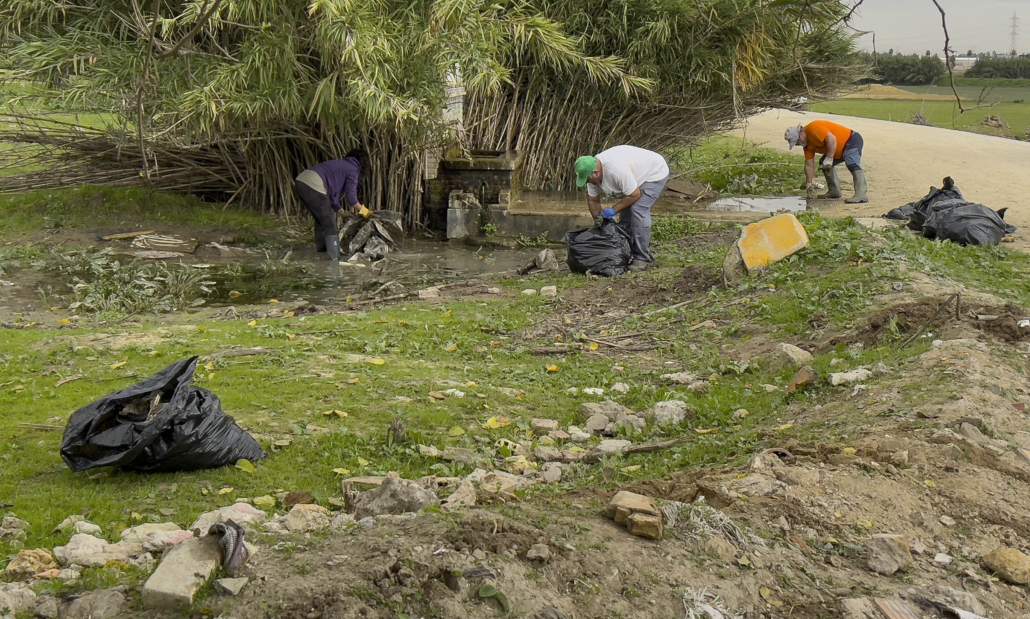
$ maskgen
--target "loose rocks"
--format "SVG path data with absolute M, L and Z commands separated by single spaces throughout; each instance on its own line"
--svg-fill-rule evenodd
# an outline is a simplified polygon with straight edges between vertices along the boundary
M 287 515 L 285 521 L 286 528 L 291 532 L 298 533 L 314 531 L 324 529 L 329 527 L 331 523 L 330 516 L 328 510 L 320 505 L 308 504 L 296 504 Z
M 48 570 L 58 569 L 58 565 L 50 552 L 44 549 L 21 550 L 10 562 L 5 570 L 6 576 L 14 580 L 28 579 L 35 575 Z
M 678 425 L 687 419 L 692 413 L 689 407 L 685 402 L 677 400 L 661 401 L 655 405 L 652 411 L 652 415 L 656 424 L 660 427 L 666 427 Z
M 428 506 L 437 504 L 439 500 L 435 493 L 422 487 L 416 482 L 402 479 L 394 473 L 390 473 L 379 488 L 359 494 L 354 500 L 354 514 L 356 519 L 360 520 L 369 516 L 378 516 L 384 514 L 400 514 L 419 511 Z
M 983 557 L 983 566 L 1007 582 L 1019 585 L 1030 585 L 1030 557 L 1015 548 L 1007 547 L 999 547 Z
M 903 536 L 899 535 L 882 534 L 873 536 L 867 546 L 867 567 L 873 572 L 887 576 L 907 569 L 913 561 L 908 540 Z
M 100 590 L 86 593 L 77 598 L 67 605 L 61 614 L 62 619 L 114 619 L 121 616 L 127 604 L 126 596 L 121 592 L 114 590 Z

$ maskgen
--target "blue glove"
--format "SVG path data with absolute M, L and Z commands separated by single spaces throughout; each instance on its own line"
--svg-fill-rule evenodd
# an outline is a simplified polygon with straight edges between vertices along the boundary
M 601 213 L 602 219 L 607 220 L 613 220 L 616 216 L 616 212 L 614 208 L 604 208 Z

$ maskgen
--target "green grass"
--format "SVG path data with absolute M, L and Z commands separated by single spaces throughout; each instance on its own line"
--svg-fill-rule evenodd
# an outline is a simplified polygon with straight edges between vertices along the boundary
M 266 237 L 282 225 L 280 220 L 241 208 L 205 203 L 193 197 L 139 188 L 87 187 L 66 190 L 53 190 L 14 194 L 0 194 L 0 242 L 16 240 L 22 237 L 69 230 L 93 233 L 102 231 L 106 233 L 155 227 L 187 228 L 208 233 L 231 233 L 246 237 Z
M 956 89 L 966 105 L 971 105 L 978 102 L 985 103 L 1009 103 L 1030 101 L 1030 85 L 985 85 L 957 85 Z M 901 86 L 900 89 L 920 95 L 941 95 L 953 98 L 954 94 L 950 86 L 937 86 Z
M 809 106 L 812 111 L 893 121 L 906 123 L 911 122 L 916 113 L 922 113 L 932 126 L 1010 138 L 1017 137 L 1026 138 L 1030 129 L 1030 96 L 1025 103 L 1002 103 L 961 113 L 954 101 L 910 101 L 847 99 L 818 103 Z M 987 115 L 998 116 L 1008 127 L 1000 129 L 989 127 L 982 124 Z
M 670 162 L 677 173 L 681 173 L 702 184 L 710 184 L 713 190 L 738 195 L 757 195 L 768 196 L 797 194 L 799 185 L 804 178 L 803 158 L 760 147 L 745 139 L 726 136 L 718 136 L 706 140 L 699 144 L 670 154 Z
M 584 488 L 611 489 L 642 479 L 656 479 L 705 466 L 741 465 L 758 447 L 815 435 L 828 443 L 847 433 L 847 418 L 834 419 L 833 427 L 792 426 L 791 410 L 839 401 L 842 392 L 825 384 L 793 397 L 763 386 L 787 384 L 793 372 L 758 358 L 733 356 L 755 342 L 802 341 L 815 330 L 842 330 L 859 323 L 870 308 L 871 298 L 905 278 L 902 265 L 937 273 L 1022 304 L 1030 304 L 1028 257 L 1001 249 L 966 248 L 933 243 L 898 232 L 872 233 L 847 220 L 826 220 L 813 213 L 802 218 L 811 238 L 811 248 L 732 288 L 714 288 L 685 309 L 655 315 L 607 319 L 595 337 L 644 330 L 658 333 L 665 345 L 645 356 L 611 356 L 589 353 L 549 356 L 532 355 L 532 349 L 553 342 L 524 335 L 529 327 L 555 314 L 578 316 L 568 303 L 515 294 L 501 299 L 456 299 L 437 304 L 408 303 L 369 311 L 297 317 L 217 319 L 208 314 L 142 315 L 133 323 L 100 324 L 88 318 L 61 328 L 59 311 L 46 325 L 5 330 L 0 342 L 0 501 L 13 504 L 10 511 L 31 523 L 27 547 L 53 547 L 67 540 L 51 529 L 69 514 L 81 513 L 101 526 L 109 539 L 137 521 L 171 520 L 188 527 L 199 513 L 242 499 L 294 490 L 309 491 L 322 503 L 340 494 L 338 468 L 352 475 L 398 472 L 406 477 L 465 474 L 470 468 L 421 456 L 416 444 L 470 448 L 487 457 L 496 457 L 498 439 L 527 440 L 529 420 L 537 416 L 581 423 L 580 403 L 597 399 L 568 393 L 568 389 L 627 383 L 632 389 L 618 400 L 638 411 L 670 398 L 686 400 L 698 413 L 685 427 L 649 433 L 647 438 L 691 437 L 681 448 L 617 459 L 582 469 L 559 486 L 533 490 L 549 497 Z M 196 383 L 218 394 L 226 411 L 257 437 L 270 454 L 252 473 L 235 468 L 151 475 L 106 470 L 73 474 L 60 459 L 61 431 L 70 413 L 106 394 L 122 389 L 187 356 L 212 354 L 233 347 L 264 347 L 270 355 L 203 360 Z M 0 237 L 11 254 L 33 254 L 27 247 L 43 231 L 45 213 L 72 230 L 169 223 L 240 228 L 257 233 L 272 222 L 258 216 L 145 192 L 87 190 L 6 198 L 0 213 Z M 687 243 L 728 225 L 679 217 L 658 217 L 653 231 L 662 267 L 627 279 L 597 282 L 573 275 L 545 275 L 503 282 L 509 291 L 555 283 L 563 298 L 585 294 L 604 299 L 607 287 L 638 286 L 643 290 L 675 287 L 687 266 L 718 270 L 725 246 Z M 849 363 L 899 365 L 925 349 L 925 342 L 899 349 L 894 341 L 867 349 Z M 687 369 L 712 381 L 707 393 L 693 393 L 657 380 L 661 373 Z M 84 583 L 135 582 L 142 574 L 89 570 Z M 387 428 L 396 417 L 404 420 L 411 441 L 400 446 L 387 441 Z M 832 357 L 846 357 L 843 350 L 828 350 L 816 355 L 816 370 L 827 371 Z M 512 424 L 496 431 L 482 427 L 490 417 L 508 417 Z M 428 394 L 454 387 L 467 397 L 436 400 Z M 690 327 L 707 320 L 719 320 L 719 328 L 697 332 Z M 135 338 L 136 343 L 116 351 L 109 344 L 119 337 Z M 520 399 L 503 394 L 502 387 L 523 390 Z M 0 544 L 0 557 L 10 556 L 17 548 Z M 736 421 L 732 413 L 743 407 L 751 415 Z M 322 415 L 329 410 L 346 411 L 344 419 Z M 587 327 L 569 326 L 569 338 Z M 353 354 L 383 359 L 381 365 Z M 83 376 L 58 387 L 64 378 Z

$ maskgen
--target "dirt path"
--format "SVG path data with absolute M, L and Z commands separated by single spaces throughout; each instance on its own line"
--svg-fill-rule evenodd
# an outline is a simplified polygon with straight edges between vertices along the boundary
M 871 202 L 857 208 L 840 202 L 821 208 L 826 214 L 876 217 L 891 209 L 923 196 L 931 185 L 939 186 L 944 176 L 952 176 L 967 198 L 995 209 L 1010 208 L 1005 219 L 1019 228 L 1013 246 L 1030 252 L 1030 201 L 1030 143 L 946 129 L 862 118 L 781 110 L 771 110 L 750 118 L 735 134 L 744 136 L 760 145 L 783 150 L 788 149 L 783 137 L 784 129 L 792 124 L 803 124 L 819 118 L 833 120 L 859 131 L 865 140 L 864 164 L 868 172 Z M 851 176 L 841 167 L 838 173 L 847 191 L 851 190 Z

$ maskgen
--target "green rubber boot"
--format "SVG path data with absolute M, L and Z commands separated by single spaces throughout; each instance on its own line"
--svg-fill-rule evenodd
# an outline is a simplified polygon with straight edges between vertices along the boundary
M 852 172 L 854 181 L 855 195 L 851 198 L 845 200 L 845 203 L 851 204 L 868 203 L 868 198 L 867 193 L 868 189 L 867 182 L 864 170 L 858 169 Z

